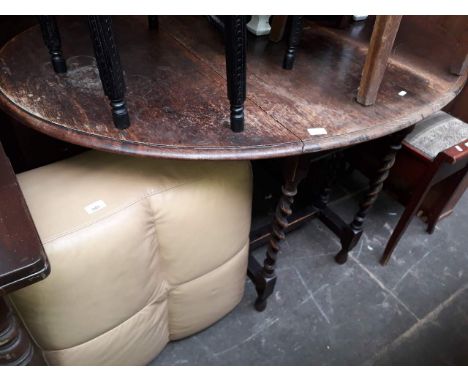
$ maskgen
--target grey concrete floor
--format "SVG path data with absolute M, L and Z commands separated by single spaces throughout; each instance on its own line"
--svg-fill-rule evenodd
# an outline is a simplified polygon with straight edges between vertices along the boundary
M 337 238 L 316 219 L 288 235 L 280 252 L 277 271 L 278 283 L 265 311 L 260 313 L 254 310 L 255 291 L 251 282 L 246 280 L 245 294 L 240 304 L 221 320 L 202 332 L 171 344 L 150 364 L 155 365 L 468 365 L 468 195 L 464 196 L 451 216 L 440 222 L 432 236 L 426 233 L 424 223 L 418 218 L 414 219 L 386 268 L 377 263 L 389 235 L 404 208 L 383 192 L 367 219 L 364 234 L 345 265 L 337 265 L 332 258 L 339 248 Z M 349 222 L 361 195 L 355 193 L 353 197 L 341 198 L 332 207 Z M 265 247 L 255 251 L 255 255 L 262 259 Z M 343 184 L 341 190 L 344 196 L 347 185 Z

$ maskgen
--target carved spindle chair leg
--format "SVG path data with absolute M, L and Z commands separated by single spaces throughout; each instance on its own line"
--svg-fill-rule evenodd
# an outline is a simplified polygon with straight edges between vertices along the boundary
M 302 16 L 291 16 L 291 22 L 290 31 L 288 39 L 288 45 L 287 50 L 284 57 L 283 64 L 283 68 L 289 70 L 293 68 L 297 48 L 299 44 L 302 32 Z
M 230 121 L 231 129 L 235 132 L 241 132 L 244 128 L 244 104 L 246 96 L 246 33 L 245 16 L 226 16 L 224 32 L 225 38 L 226 67 L 228 96 L 230 103 Z
M 281 242 L 285 239 L 285 230 L 288 225 L 287 219 L 292 213 L 292 207 L 299 183 L 306 177 L 309 167 L 309 161 L 306 156 L 288 158 L 286 167 L 285 182 L 282 188 L 282 195 L 277 205 L 274 218 L 272 223 L 271 234 L 260 278 L 264 282 L 256 285 L 256 288 L 258 296 L 255 302 L 255 307 L 257 311 L 263 311 L 266 307 L 267 299 L 273 292 L 276 281 L 275 267 Z
M 109 98 L 111 107 L 114 124 L 118 129 L 127 129 L 130 125 L 130 121 L 128 112 L 124 97 L 125 93 L 125 86 L 122 68 L 119 53 L 114 38 L 112 27 L 112 21 L 110 16 L 88 16 L 88 22 L 91 34 L 97 64 L 103 88 L 105 95 Z
M 38 19 L 40 26 L 44 42 L 49 51 L 53 68 L 56 73 L 66 73 L 67 69 L 65 60 L 62 53 L 61 46 L 61 41 L 59 32 L 55 17 L 53 16 L 38 16 Z
M 397 152 L 401 149 L 401 143 L 411 129 L 406 129 L 393 134 L 388 139 L 389 146 L 388 150 L 382 159 L 380 167 L 377 171 L 374 179 L 370 182 L 369 189 L 360 205 L 359 209 L 350 225 L 349 226 L 350 230 L 341 240 L 342 247 L 338 254 L 335 257 L 335 261 L 340 264 L 344 264 L 347 260 L 348 256 L 348 252 L 354 248 L 362 235 L 364 222 L 369 211 L 377 199 L 377 198 L 383 187 L 383 184 L 389 174 L 390 170 L 394 164 Z
M 159 28 L 159 23 L 158 16 L 151 15 L 153 16 L 148 16 L 148 25 L 150 30 L 158 30 Z
M 23 328 L 16 317 L 9 302 L 4 298 L 0 296 L 0 365 L 29 365 L 33 359 L 34 353 L 34 348 L 27 332 Z

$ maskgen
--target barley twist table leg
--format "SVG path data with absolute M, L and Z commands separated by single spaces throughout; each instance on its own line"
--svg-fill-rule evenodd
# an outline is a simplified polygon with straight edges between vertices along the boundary
M 287 219 L 292 213 L 292 207 L 299 183 L 306 177 L 309 165 L 309 159 L 305 156 L 288 158 L 285 174 L 285 182 L 282 188 L 282 195 L 276 207 L 275 216 L 273 220 L 270 240 L 268 244 L 266 255 L 261 273 L 257 279 L 256 287 L 258 296 L 254 307 L 259 311 L 266 309 L 267 299 L 273 292 L 276 281 L 275 267 L 281 242 L 285 239 L 285 230 L 288 225 Z
M 376 173 L 375 177 L 371 182 L 368 190 L 363 200 L 360 205 L 359 209 L 349 227 L 348 234 L 343 237 L 341 241 L 342 247 L 338 254 L 335 257 L 336 262 L 343 265 L 347 260 L 348 256 L 348 252 L 354 248 L 362 235 L 364 222 L 369 211 L 375 202 L 383 187 L 384 182 L 388 176 L 391 169 L 395 161 L 396 155 L 401 148 L 401 144 L 406 135 L 409 133 L 410 129 L 406 129 L 393 134 L 387 138 L 389 146 L 381 161 L 380 166 Z

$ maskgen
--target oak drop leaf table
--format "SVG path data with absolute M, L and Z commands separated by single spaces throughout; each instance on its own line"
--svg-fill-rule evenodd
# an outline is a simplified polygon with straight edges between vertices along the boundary
M 0 107 L 27 126 L 61 140 L 90 148 L 128 155 L 191 160 L 249 160 L 286 157 L 285 181 L 271 230 L 251 238 L 253 246 L 269 241 L 264 265 L 250 257 L 248 273 L 259 293 L 255 308 L 263 310 L 276 282 L 275 266 L 277 254 L 288 227 L 298 184 L 307 174 L 310 161 L 358 143 L 384 137 L 388 140 L 388 150 L 382 153 L 381 165 L 353 221 L 348 225 L 327 206 L 329 184 L 309 211 L 309 216 L 316 216 L 341 238 L 342 248 L 335 259 L 342 264 L 361 236 L 365 217 L 381 189 L 408 128 L 442 108 L 456 96 L 466 82 L 466 74 L 452 75 L 449 69 L 453 45 L 427 23 L 416 22 L 416 18 L 404 16 L 375 104 L 366 108 L 355 101 L 372 28 L 361 24 L 338 30 L 310 23 L 304 27 L 298 59 L 292 72 L 281 69 L 285 45 L 269 43 L 268 38 L 249 37 L 247 55 L 247 98 L 245 104 L 245 130 L 236 134 L 229 128 L 228 101 L 226 97 L 225 62 L 222 36 L 204 17 L 179 17 L 161 16 L 158 33 L 149 32 L 146 17 L 114 17 L 114 30 L 120 53 L 127 90 L 127 105 L 132 117 L 131 127 L 123 131 L 114 128 L 102 90 L 85 23 L 73 17 L 61 24 L 60 29 L 68 70 L 66 74 L 57 74 L 52 70 L 48 53 L 42 44 L 39 26 L 32 27 L 9 41 L 0 51 Z

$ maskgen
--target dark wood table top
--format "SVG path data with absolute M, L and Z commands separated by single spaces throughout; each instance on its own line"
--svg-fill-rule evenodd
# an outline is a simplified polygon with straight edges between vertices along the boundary
M 0 259 L 0 297 L 8 293 L 43 279 L 50 273 L 50 267 L 36 229 L 17 181 L 8 159 L 4 153 L 2 145 L 0 144 Z
M 70 70 L 64 75 L 54 74 L 38 27 L 31 28 L 9 41 L 0 52 L 0 106 L 25 124 L 53 137 L 86 147 L 133 155 L 186 159 L 254 159 L 287 156 L 342 147 L 380 137 L 410 126 L 440 109 L 453 99 L 465 83 L 466 76 L 457 77 L 448 72 L 454 40 L 442 35 L 429 23 L 414 23 L 413 17 L 404 17 L 391 59 L 375 105 L 366 107 L 354 102 L 367 49 L 371 25 L 358 22 L 345 30 L 328 28 L 311 23 L 306 25 L 294 69 L 288 72 L 281 68 L 285 45 L 270 43 L 267 38 L 248 37 L 248 75 L 245 131 L 237 134 L 229 130 L 223 45 L 220 33 L 211 26 L 206 18 L 186 16 L 172 17 L 161 17 L 159 31 L 148 31 L 146 17 L 114 17 L 114 28 L 121 55 L 127 86 L 127 100 L 132 126 L 123 132 L 114 128 L 107 100 L 103 93 L 94 61 L 85 19 L 63 18 L 59 20 L 63 50 Z M 324 128 L 325 135 L 310 135 L 310 128 Z

